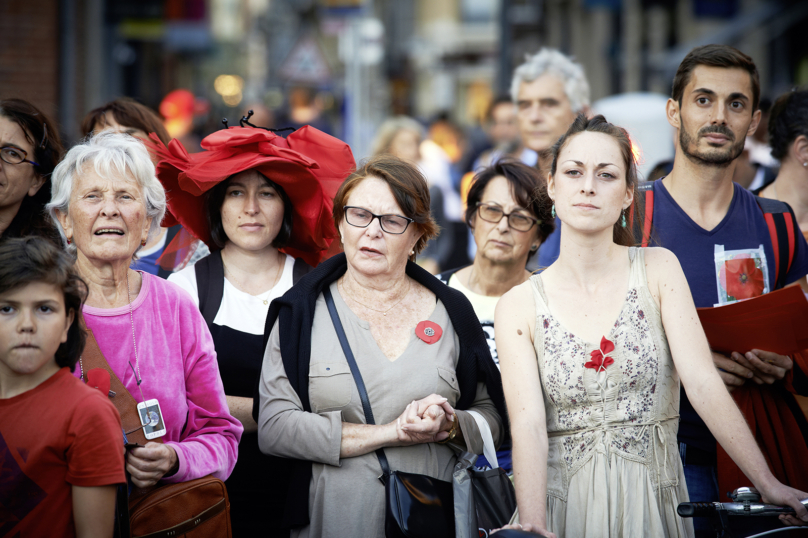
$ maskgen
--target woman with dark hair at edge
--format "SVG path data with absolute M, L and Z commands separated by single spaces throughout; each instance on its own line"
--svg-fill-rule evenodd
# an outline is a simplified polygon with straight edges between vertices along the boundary
M 85 138 L 104 131 L 120 132 L 147 141 L 150 133 L 155 133 L 162 143 L 167 145 L 171 139 L 162 119 L 155 111 L 131 98 L 124 97 L 109 102 L 87 113 L 81 122 L 81 132 Z M 141 270 L 166 278 L 174 269 L 174 257 L 165 261 L 159 259 L 173 239 L 181 230 L 181 226 L 177 225 L 170 228 L 164 228 L 139 251 L 137 260 L 133 264 L 132 269 Z M 204 249 L 202 257 L 208 250 Z
M 0 240 L 12 237 L 21 237 L 29 235 L 40 235 L 61 246 L 61 237 L 44 210 L 50 199 L 51 191 L 50 175 L 63 156 L 64 150 L 56 124 L 31 103 L 21 99 L 2 99 L 0 103 Z
M 257 425 L 252 417 L 253 397 L 263 360 L 265 322 L 271 300 L 281 296 L 322 260 L 337 234 L 331 217 L 332 200 L 342 181 L 356 166 L 348 145 L 311 127 L 304 127 L 284 138 L 257 127 L 235 127 L 214 132 L 202 141 L 203 152 L 188 155 L 176 141 L 155 150 L 161 159 L 156 172 L 169 193 L 169 219 L 178 222 L 208 245 L 213 253 L 193 265 L 171 275 L 168 279 L 189 293 L 200 309 L 212 334 L 230 413 L 245 426 L 236 467 L 226 483 L 231 504 L 233 536 L 288 536 L 288 531 L 280 527 L 287 462 L 264 456 L 258 448 Z
M 513 287 L 522 283 L 530 277 L 530 272 L 525 269 L 529 259 L 535 255 L 539 247 L 554 229 L 554 218 L 551 214 L 545 182 L 541 180 L 538 170 L 514 160 L 504 159 L 479 171 L 473 180 L 467 198 L 465 220 L 472 233 L 477 247 L 475 257 L 471 265 L 441 273 L 437 277 L 451 287 L 461 292 L 469 299 L 482 326 L 494 361 L 499 366 L 494 331 L 494 312 L 500 297 Z M 500 466 L 510 473 L 512 469 L 510 441 L 506 440 L 497 455 Z M 488 464 L 483 456 L 479 456 L 478 466 Z
M 808 515 L 800 500 L 808 495 L 776 480 L 745 421 L 718 374 L 684 274 L 675 254 L 663 248 L 635 248 L 634 232 L 639 211 L 629 211 L 638 196 L 636 166 L 627 132 L 599 115 L 590 120 L 581 114 L 555 145 L 547 186 L 554 210 L 562 222 L 560 256 L 549 268 L 508 292 L 497 305 L 496 326 L 504 390 L 513 432 L 514 475 L 518 506 L 518 527 L 547 536 L 599 537 L 604 536 L 693 537 L 693 520 L 678 517 L 677 504 L 689 500 L 683 467 L 676 441 L 679 419 L 680 378 L 696 410 L 717 439 L 761 493 L 765 502 L 792 506 L 796 516 L 779 516 L 784 523 L 797 524 Z

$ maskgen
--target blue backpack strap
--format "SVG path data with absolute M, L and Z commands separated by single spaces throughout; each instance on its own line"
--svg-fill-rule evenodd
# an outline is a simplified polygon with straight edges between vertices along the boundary
M 796 235 L 796 223 L 793 211 L 787 203 L 780 201 L 756 196 L 756 201 L 764 215 L 768 227 L 774 253 L 776 281 L 773 289 L 779 289 L 785 287 L 788 273 L 792 265 L 797 248 Z
M 199 308 L 208 326 L 211 326 L 222 302 L 224 286 L 224 268 L 221 256 L 221 251 L 216 251 L 197 262 L 194 266 L 197 282 L 197 286 L 199 301 Z

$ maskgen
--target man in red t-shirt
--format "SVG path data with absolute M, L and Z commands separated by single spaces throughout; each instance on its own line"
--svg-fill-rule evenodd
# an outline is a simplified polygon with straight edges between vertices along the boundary
M 111 537 L 114 529 L 116 485 L 125 482 L 123 438 L 119 414 L 106 395 L 85 385 L 70 374 L 83 349 L 85 338 L 79 323 L 80 310 L 86 287 L 72 271 L 69 257 L 47 241 L 36 238 L 9 239 L 0 244 L 0 535 L 28 538 L 64 536 Z

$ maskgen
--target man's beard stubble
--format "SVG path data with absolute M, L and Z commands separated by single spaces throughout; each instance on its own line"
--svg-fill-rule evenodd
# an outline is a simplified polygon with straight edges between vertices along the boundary
M 745 142 L 745 138 L 741 138 L 740 142 L 736 142 L 734 133 L 727 127 L 723 125 L 715 125 L 703 128 L 699 132 L 695 140 L 690 136 L 680 113 L 680 121 L 679 140 L 680 146 L 685 156 L 693 162 L 701 165 L 721 168 L 725 168 L 741 155 L 743 151 Z M 728 137 L 731 143 L 729 147 L 723 150 L 715 148 L 716 152 L 700 152 L 698 149 L 698 139 L 702 136 L 711 133 L 717 133 L 722 134 Z M 692 143 L 696 149 L 692 151 L 689 149 Z

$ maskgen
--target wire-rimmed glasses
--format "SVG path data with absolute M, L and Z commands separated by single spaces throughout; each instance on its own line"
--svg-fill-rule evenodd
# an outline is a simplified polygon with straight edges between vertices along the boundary
M 24 162 L 27 162 L 36 166 L 40 165 L 33 161 L 27 159 L 27 152 L 17 147 L 8 146 L 0 148 L 0 159 L 9 164 L 20 164 Z
M 500 206 L 493 204 L 489 204 L 482 202 L 477 202 L 477 213 L 482 220 L 493 223 L 499 223 L 503 217 L 507 217 L 508 225 L 515 230 L 524 232 L 529 231 L 534 225 L 542 223 L 541 221 L 532 217 L 517 212 L 505 213 Z
M 396 235 L 404 233 L 410 224 L 415 219 L 393 214 L 386 214 L 380 215 L 374 214 L 364 208 L 353 206 L 344 206 L 345 216 L 346 222 L 350 225 L 362 228 L 366 228 L 374 219 L 378 218 L 382 230 L 387 233 Z

